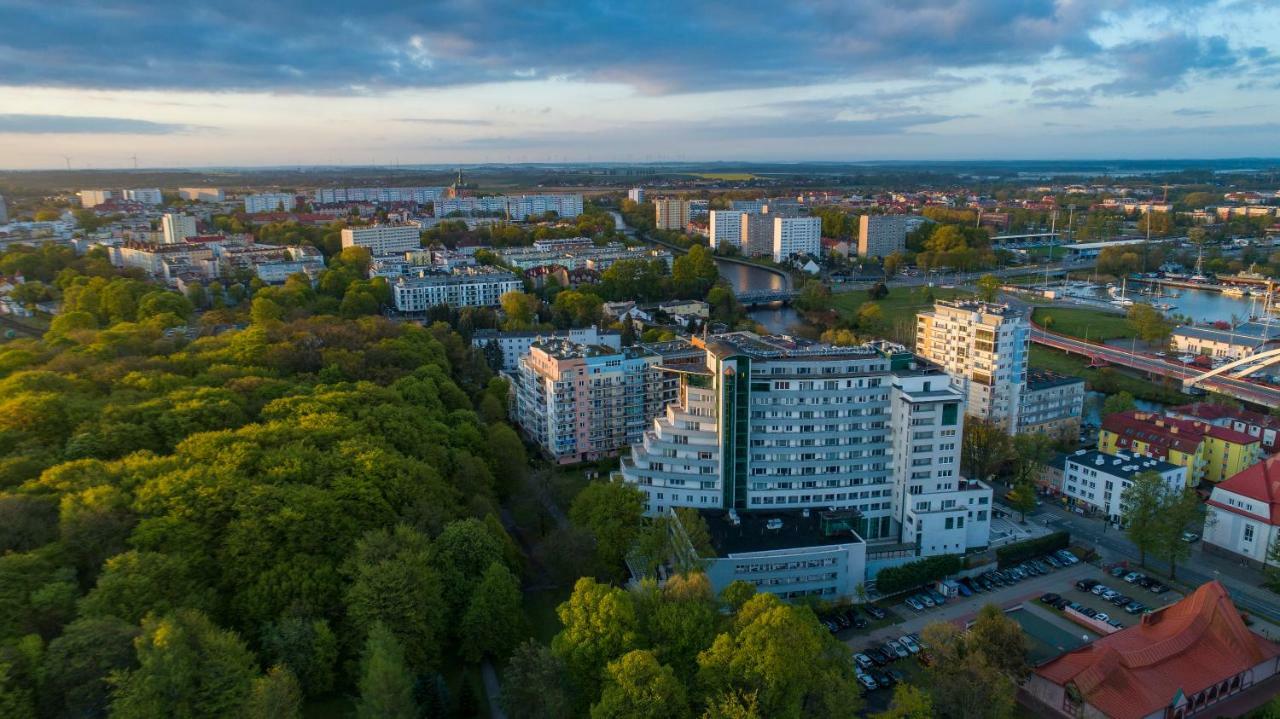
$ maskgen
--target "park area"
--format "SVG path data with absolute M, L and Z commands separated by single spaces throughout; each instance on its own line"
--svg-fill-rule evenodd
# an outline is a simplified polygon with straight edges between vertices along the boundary
M 1039 307 L 1032 312 L 1032 320 L 1036 324 L 1054 332 L 1091 341 L 1104 342 L 1111 339 L 1130 338 L 1134 336 L 1135 330 L 1124 315 L 1094 309 L 1062 307 Z

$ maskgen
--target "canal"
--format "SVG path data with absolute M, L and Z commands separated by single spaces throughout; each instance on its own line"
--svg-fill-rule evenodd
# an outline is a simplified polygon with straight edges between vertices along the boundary
M 775 273 L 758 267 L 717 260 L 720 275 L 729 281 L 737 294 L 749 291 L 762 290 L 777 290 L 784 289 L 784 279 Z M 751 318 L 765 327 L 767 331 L 774 333 L 784 333 L 791 326 L 802 321 L 799 315 L 791 306 L 775 303 L 754 308 L 748 313 Z

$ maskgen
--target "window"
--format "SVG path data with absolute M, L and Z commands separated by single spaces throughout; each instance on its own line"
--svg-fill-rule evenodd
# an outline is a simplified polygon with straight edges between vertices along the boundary
M 1244 528 L 1243 539 L 1244 542 L 1252 542 L 1254 537 L 1254 526 L 1250 524 L 1246 524 Z

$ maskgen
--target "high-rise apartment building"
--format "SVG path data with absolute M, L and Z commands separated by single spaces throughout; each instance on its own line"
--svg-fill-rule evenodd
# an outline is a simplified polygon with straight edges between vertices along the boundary
M 614 454 L 639 441 L 648 426 L 676 396 L 678 376 L 659 368 L 663 357 L 640 346 L 618 349 L 596 345 L 583 345 L 564 339 L 548 339 L 532 343 L 527 353 L 520 357 L 514 383 L 516 422 L 548 455 L 563 463 L 590 460 Z
M 291 211 L 296 207 L 296 196 L 290 193 L 261 193 L 244 196 L 243 200 L 245 211 L 250 214 L 273 212 L 280 210 Z
M 764 199 L 758 200 L 732 200 L 730 203 L 730 209 L 734 211 L 761 214 L 768 212 L 768 200 Z
M 773 252 L 774 231 L 775 229 L 773 215 L 750 212 L 742 214 L 741 225 L 741 235 L 740 246 L 743 253 L 752 256 L 771 256 Z
M 773 218 L 772 258 L 778 263 L 800 255 L 808 255 L 812 257 L 819 257 L 821 253 L 821 218 L 804 216 L 778 216 Z
M 788 510 L 847 510 L 857 514 L 850 527 L 869 542 L 867 557 L 894 551 L 896 557 L 959 553 L 988 544 L 992 490 L 987 485 L 961 477 L 959 462 L 964 420 L 963 399 L 944 372 L 899 346 L 883 342 L 854 347 L 838 347 L 742 332 L 719 335 L 706 341 L 706 371 L 682 373 L 678 402 L 668 407 L 622 461 L 621 478 L 645 492 L 647 514 L 656 517 L 677 506 L 742 513 Z
M 418 223 L 393 224 L 346 228 L 341 231 L 341 243 L 344 248 L 354 246 L 367 248 L 373 257 L 394 254 L 421 249 L 421 227 Z
M 178 194 L 181 199 L 190 201 L 209 202 L 223 202 L 225 199 L 225 194 L 223 190 L 219 188 L 198 187 L 178 188 Z
M 1009 306 L 965 300 L 935 302 L 934 310 L 918 313 L 916 352 L 943 367 L 950 376 L 952 385 L 965 396 L 966 411 L 971 416 L 993 422 L 1011 434 L 1018 432 L 1021 397 L 1026 381 L 1030 328 L 1024 313 Z
M 156 188 L 139 188 L 135 189 L 124 189 L 123 196 L 126 201 L 135 202 L 147 205 L 159 205 L 163 204 L 163 195 L 160 189 Z
M 731 210 L 712 210 L 709 214 L 709 245 L 714 249 L 724 246 L 742 248 L 742 225 L 744 213 Z
M 7 205 L 3 196 L 0 196 L 0 224 L 8 223 L 8 214 Z
M 115 193 L 110 190 L 81 190 L 78 194 L 82 208 L 90 209 L 103 204 L 115 197 Z
M 645 202 L 645 190 L 641 187 L 636 187 L 628 190 L 628 199 L 638 204 Z
M 654 200 L 655 210 L 655 225 L 658 230 L 684 230 L 689 221 L 690 215 L 690 206 L 688 200 L 661 198 Z
M 858 255 L 862 257 L 883 257 L 905 249 L 905 242 L 907 231 L 907 215 L 877 215 L 863 214 L 859 222 Z
M 162 218 L 162 227 L 165 244 L 174 244 L 182 242 L 189 238 L 197 235 L 196 219 L 190 215 L 171 213 L 165 213 Z

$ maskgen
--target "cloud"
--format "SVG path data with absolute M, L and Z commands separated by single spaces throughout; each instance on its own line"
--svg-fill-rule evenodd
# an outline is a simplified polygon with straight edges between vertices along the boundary
M 151 0 L 60 0 L 6 0 L 0 4 L 0 83 L 25 86 L 292 92 L 362 94 L 408 88 L 560 78 L 624 83 L 648 94 L 735 88 L 771 87 L 854 78 L 918 78 L 949 68 L 992 67 L 1016 74 L 1030 64 L 1053 57 L 1096 58 L 1103 50 L 1094 35 L 1125 19 L 1163 13 L 1183 22 L 1211 0 L 1184 0 L 1173 7 L 1163 0 L 917 0 L 891 4 L 878 0 L 813 0 L 783 4 L 772 0 L 715 0 L 677 4 L 669 1 L 549 3 L 507 0 L 394 0 L 357 6 L 335 0 L 172 2 L 160 8 Z M 1199 55 L 1215 55 L 1212 42 Z
M 493 124 L 491 121 L 482 119 L 450 118 L 396 118 L 395 122 L 437 125 L 472 126 L 489 126 Z
M 31 114 L 0 114 L 0 134 L 116 134 L 159 135 L 179 133 L 194 129 L 187 125 L 162 123 L 130 118 Z

